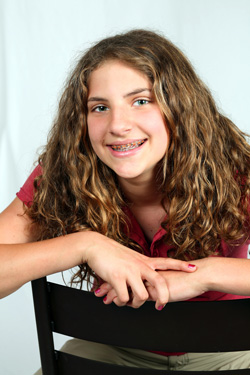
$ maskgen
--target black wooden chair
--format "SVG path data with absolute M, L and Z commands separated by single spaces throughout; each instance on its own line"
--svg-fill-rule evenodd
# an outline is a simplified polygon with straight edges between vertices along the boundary
M 223 371 L 167 371 L 136 368 L 119 366 L 86 359 L 61 352 L 54 349 L 53 338 L 53 332 L 77 338 L 114 345 L 149 350 L 158 350 L 170 352 L 209 352 L 250 350 L 250 299 L 226 301 L 198 302 L 184 302 L 170 303 L 160 312 L 155 310 L 153 302 L 148 302 L 138 309 L 127 307 L 119 308 L 113 304 L 107 306 L 98 298 L 91 293 L 48 282 L 45 277 L 32 282 L 32 286 L 43 375 L 121 375 L 148 374 L 152 375 L 163 374 L 167 375 L 172 374 L 194 375 L 203 374 L 211 375 L 250 374 L 250 369 Z

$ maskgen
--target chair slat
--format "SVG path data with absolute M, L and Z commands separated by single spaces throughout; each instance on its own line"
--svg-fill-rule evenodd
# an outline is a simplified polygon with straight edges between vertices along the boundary
M 151 350 L 158 350 L 172 352 L 208 352 L 249 350 L 250 324 L 250 299 L 223 301 L 199 302 L 186 302 L 170 303 L 161 311 L 157 311 L 154 307 L 154 303 L 145 303 L 139 310 L 128 307 L 119 308 L 113 304 L 105 306 L 100 298 L 95 297 L 92 293 L 78 290 L 50 283 L 50 304 L 56 332 L 79 338 L 115 345 Z M 146 332 L 148 340 L 141 334 Z M 248 330 L 249 335 L 241 335 Z
M 93 293 L 78 290 L 48 282 L 43 278 L 32 282 L 32 286 L 43 375 L 141 375 L 145 374 L 156 375 L 164 374 L 185 375 L 250 375 L 250 369 L 219 371 L 178 371 L 145 369 L 119 366 L 86 359 L 54 350 L 52 331 L 73 337 L 107 344 L 147 350 L 158 350 L 170 352 L 208 352 L 250 350 L 250 299 L 226 301 L 196 302 L 184 302 L 170 303 L 161 311 L 157 311 L 154 307 L 154 303 L 148 302 L 138 309 L 127 307 L 119 308 L 113 304 L 107 306 L 103 304 L 102 299 L 95 297 Z

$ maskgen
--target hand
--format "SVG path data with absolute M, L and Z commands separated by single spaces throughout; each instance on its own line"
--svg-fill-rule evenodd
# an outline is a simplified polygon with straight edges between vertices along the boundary
M 164 279 L 168 289 L 169 295 L 168 302 L 173 302 L 186 300 L 197 296 L 205 292 L 198 274 L 200 274 L 196 266 L 192 270 L 197 272 L 185 272 L 185 269 L 181 270 L 175 270 L 157 271 Z M 99 289 L 95 292 L 96 296 L 101 297 L 106 296 L 104 300 L 104 304 L 109 304 L 114 301 L 117 297 L 116 292 L 112 286 L 107 283 L 103 283 Z M 157 300 L 157 292 L 155 288 L 146 280 L 144 284 L 147 290 L 148 294 L 148 300 L 155 301 Z M 127 304 L 128 305 L 134 307 L 140 307 L 134 305 L 132 298 Z M 198 264 L 203 261 L 192 261 L 193 264 Z
M 188 273 L 180 271 L 174 271 L 170 270 L 166 271 L 158 271 L 164 279 L 169 291 L 169 302 L 188 300 L 189 299 L 194 298 L 208 291 L 214 291 L 236 295 L 245 296 L 250 296 L 250 290 L 249 274 L 250 270 L 250 260 L 248 259 L 217 257 L 210 257 L 193 261 L 191 263 L 196 265 L 196 271 L 194 272 Z M 113 298 L 116 296 L 115 292 L 110 285 L 104 283 L 101 287 L 98 296 L 104 296 L 107 292 L 107 299 L 104 303 L 111 303 Z M 145 286 L 149 295 L 149 299 L 156 300 L 157 294 L 152 285 L 146 281 Z M 130 304 L 133 305 L 133 300 Z
M 184 301 L 198 296 L 209 290 L 208 289 L 205 282 L 207 271 L 207 266 L 209 262 L 209 258 L 208 258 L 198 260 L 191 262 L 196 265 L 196 270 L 197 269 L 195 273 L 187 273 L 179 271 L 158 271 L 164 277 L 169 293 L 169 302 Z M 154 301 L 157 295 L 155 289 L 150 283 L 146 282 L 145 285 L 147 289 L 149 295 L 149 299 Z
M 108 295 L 105 303 L 115 302 L 119 307 L 127 304 L 136 308 L 142 305 L 149 297 L 145 283 L 146 281 L 155 288 L 156 297 L 155 300 L 157 309 L 167 303 L 169 299 L 169 295 L 167 286 L 163 276 L 155 270 L 180 270 L 186 272 L 191 272 L 195 271 L 195 267 L 190 267 L 188 263 L 186 262 L 169 258 L 150 258 L 138 253 L 119 244 L 105 237 L 108 247 L 104 249 L 103 245 L 91 250 L 90 256 L 87 261 L 90 266 L 102 279 L 106 281 L 101 287 L 100 291 L 97 295 L 102 296 L 113 289 L 113 292 Z

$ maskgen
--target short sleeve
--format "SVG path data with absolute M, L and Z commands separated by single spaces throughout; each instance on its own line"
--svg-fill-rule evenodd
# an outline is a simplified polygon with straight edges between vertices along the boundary
M 20 189 L 18 193 L 16 194 L 19 199 L 27 206 L 31 206 L 33 201 L 34 193 L 34 182 L 35 178 L 42 174 L 42 169 L 40 165 L 38 165 L 33 171 L 24 184 Z

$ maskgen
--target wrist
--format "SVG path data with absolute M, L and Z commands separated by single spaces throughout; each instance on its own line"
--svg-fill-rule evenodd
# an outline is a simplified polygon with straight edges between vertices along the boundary
M 204 290 L 204 292 L 206 292 L 214 290 L 214 272 L 215 272 L 213 259 L 209 257 L 201 260 L 202 264 L 201 267 L 202 267 L 201 271 L 202 275 L 201 279 L 202 281 L 202 287 Z
M 204 287 L 206 291 L 223 291 L 224 287 L 224 283 L 223 278 L 225 266 L 225 258 L 215 256 L 217 257 L 212 257 L 204 258 L 204 266 L 203 270 L 204 274 Z
M 89 230 L 86 231 L 78 232 L 73 234 L 74 237 L 75 235 L 76 241 L 74 238 L 75 244 L 75 248 L 80 259 L 80 264 L 89 262 L 91 256 L 91 252 L 93 255 L 93 246 L 94 248 L 99 240 L 99 237 L 103 235 L 100 234 Z
M 213 263 L 214 263 L 211 257 L 207 257 L 207 258 L 200 259 L 192 261 L 192 264 L 196 265 L 197 268 L 196 271 L 191 274 L 192 279 L 193 278 L 197 280 L 195 281 L 198 282 L 200 290 L 200 294 L 213 290 L 214 284 L 214 273 L 213 275 L 214 270 Z

